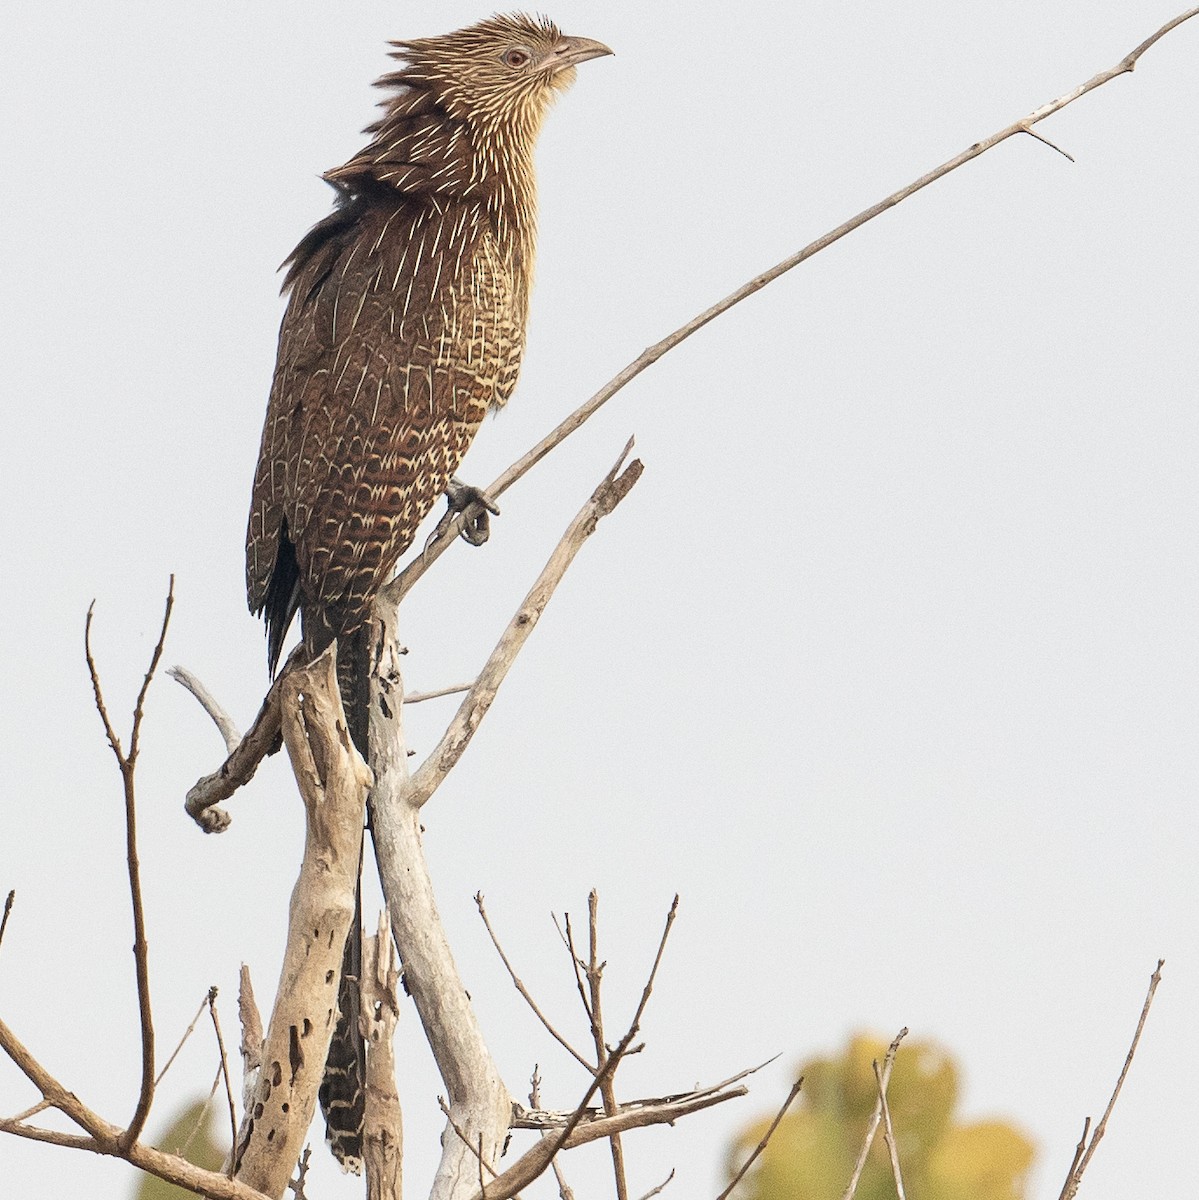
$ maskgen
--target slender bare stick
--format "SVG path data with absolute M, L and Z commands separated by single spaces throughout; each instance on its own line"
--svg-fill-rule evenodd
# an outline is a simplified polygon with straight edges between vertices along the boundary
M 788 1095 L 764 1135 L 737 1172 L 724 1191 L 718 1196 L 716 1200 L 726 1200 L 745 1176 L 752 1165 L 765 1149 L 786 1113 L 800 1092 L 804 1078 L 800 1076 L 794 1083 Z
M 559 932 L 570 956 L 579 995 L 589 1022 L 592 1018 L 590 1002 L 584 980 L 583 971 L 586 965 L 580 957 L 574 944 L 572 925 L 569 913 L 564 913 L 564 929 L 559 925 Z
M 881 1106 L 884 1126 L 884 1141 L 888 1151 L 893 1177 L 895 1183 L 898 1200 L 906 1200 L 896 1141 L 892 1125 L 890 1111 L 886 1093 L 886 1088 L 878 1062 L 875 1059 L 872 1065 L 877 1087 L 879 1102 Z
M 1032 133 L 1031 127 L 1116 77 L 1132 71 L 1143 54 L 1157 41 L 1199 12 L 1195 6 L 1166 23 L 1110 69 L 1099 73 L 1083 84 L 987 137 L 840 225 L 746 283 L 651 346 L 620 371 L 486 488 L 489 497 L 498 497 L 583 424 L 638 375 L 701 328 L 808 259 L 936 181 L 1013 136 Z M 433 542 L 407 565 L 387 589 L 389 603 L 397 603 L 456 538 L 463 525 L 463 514 L 457 514 L 447 528 L 447 535 Z
M 514 985 L 548 1033 L 589 1073 L 594 1074 L 597 1068 L 591 1065 L 551 1024 L 541 1010 L 523 982 L 515 972 L 495 933 L 486 911 L 482 892 L 477 892 L 474 898 L 479 912 L 494 946 Z
M 1161 976 L 1164 959 L 1159 959 L 1152 975 L 1133 1038 L 1112 1094 L 1101 1118 L 1091 1134 L 1090 1141 L 1086 1143 L 1086 1131 L 1084 1127 L 1083 1143 L 1085 1148 L 1080 1157 L 1077 1151 L 1069 1174 L 1060 1194 L 1060 1200 L 1071 1200 L 1076 1195 L 1084 1173 L 1094 1153 L 1106 1130 L 1106 1125 L 1113 1111 L 1136 1052 Z
M 192 1020 L 184 1032 L 177 1045 L 158 1074 L 154 1082 L 157 1087 L 168 1072 L 189 1038 L 194 1032 L 208 1002 L 207 996 L 200 1003 Z
M 33 1116 L 52 1107 L 51 1104 L 44 1096 L 42 1100 L 9 1118 L 0 1119 L 0 1123 L 17 1124 L 23 1123 Z
M 883 1114 L 881 1097 L 876 1102 L 861 1149 L 848 1185 L 841 1200 L 852 1200 L 856 1192 L 874 1138 Z M 884 1060 L 881 1076 L 883 1089 L 888 1085 L 896 1053 L 902 1040 L 909 1032 L 905 1026 L 899 1032 L 890 1045 Z
M 135 968 L 141 1033 L 141 1083 L 135 1112 L 122 1137 L 123 1148 L 127 1149 L 138 1140 L 149 1114 L 155 1088 L 154 1034 L 149 985 L 148 951 L 137 842 L 135 776 L 146 697 L 162 655 L 174 601 L 174 575 L 170 579 L 160 632 L 135 703 L 128 753 L 123 752 L 106 710 L 98 670 L 91 646 L 91 630 L 95 603 L 89 607 L 85 623 L 85 655 L 97 707 L 122 776 L 126 823 L 126 858 L 133 915 Z
M 551 1161 L 551 1165 L 558 1187 L 560 1200 L 574 1200 L 574 1194 L 566 1180 L 558 1156 Z M 529 1098 L 531 1107 L 538 1110 L 541 1106 L 540 1087 L 541 1080 L 538 1066 L 535 1064 L 531 1080 L 531 1089 Z
M 231 1148 L 236 1146 L 238 1127 L 235 1107 L 228 1067 L 228 1061 L 216 1006 L 217 988 L 212 985 L 207 996 L 207 1003 L 211 1017 L 217 1042 L 220 1062 L 219 1069 L 219 1077 L 223 1078 L 231 1130 Z M 233 1152 L 229 1157 L 228 1175 L 233 1178 Z
M 474 683 L 463 683 L 423 692 L 410 692 L 404 695 L 404 701 L 406 705 L 415 704 L 451 695 L 465 693 L 471 689 Z
M 649 1200 L 663 1192 L 666 1187 L 673 1181 L 676 1171 L 672 1168 L 665 1180 L 640 1197 L 639 1200 Z
M 3 914 L 0 918 L 0 945 L 2 945 L 4 936 L 15 899 L 15 889 L 8 891 L 3 910 Z
M 640 478 L 644 466 L 637 459 L 620 472 L 632 444 L 631 440 L 614 467 L 601 482 L 567 529 L 541 573 L 512 619 L 438 744 L 425 761 L 413 774 L 409 783 L 409 802 L 419 806 L 427 801 L 459 760 L 490 707 L 515 658 L 533 630 L 560 580 L 588 537 L 593 533 L 600 519 L 612 512 Z
M 602 976 L 606 964 L 598 960 L 598 892 L 593 888 L 588 895 L 589 933 L 589 954 L 586 975 L 590 1000 L 591 1026 L 598 1069 L 603 1072 L 607 1058 L 602 1009 Z M 613 1134 L 609 1141 L 614 1173 L 617 1200 L 628 1200 L 628 1188 L 622 1141 L 619 1134 Z M 609 1117 L 615 1115 L 618 1109 L 612 1072 L 608 1074 L 600 1090 L 605 1112 Z

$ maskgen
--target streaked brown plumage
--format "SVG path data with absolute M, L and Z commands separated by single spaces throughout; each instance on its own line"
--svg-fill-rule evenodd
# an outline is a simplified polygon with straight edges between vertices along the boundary
M 366 721 L 361 699 L 361 651 L 352 645 L 374 598 L 448 482 L 488 410 L 505 404 L 516 383 L 523 349 L 537 228 L 533 146 L 552 96 L 573 82 L 575 64 L 611 52 L 599 42 L 564 36 L 548 19 L 500 15 L 446 36 L 393 43 L 402 66 L 378 82 L 394 91 L 364 150 L 324 176 L 338 190 L 336 209 L 304 238 L 288 261 L 284 288 L 289 294 L 253 490 L 247 540 L 247 588 L 250 610 L 265 617 L 272 672 L 294 614 L 300 611 L 306 648 L 315 653 L 339 637 L 342 660 L 360 681 L 342 679 L 351 731 L 364 754 Z M 360 1060 L 333 1090 L 321 1089 L 334 1151 L 344 1163 L 360 1155 Z M 342 992 L 342 1009 L 356 1029 L 356 997 Z M 331 1052 L 328 1085 L 338 1072 Z

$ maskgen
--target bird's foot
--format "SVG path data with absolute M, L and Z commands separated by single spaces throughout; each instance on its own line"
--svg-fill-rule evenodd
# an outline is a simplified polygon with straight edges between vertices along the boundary
M 448 503 L 448 515 L 462 513 L 464 523 L 460 535 L 473 546 L 481 546 L 488 540 L 490 532 L 490 515 L 499 515 L 500 510 L 488 494 L 480 488 L 462 482 L 456 476 L 452 476 L 445 490 Z

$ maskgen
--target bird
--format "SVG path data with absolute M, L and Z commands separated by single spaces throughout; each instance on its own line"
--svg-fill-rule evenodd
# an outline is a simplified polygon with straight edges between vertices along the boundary
M 389 93 L 361 151 L 323 176 L 336 192 L 333 211 L 309 231 L 283 265 L 286 303 L 254 480 L 246 541 L 246 580 L 249 609 L 266 621 L 268 670 L 275 675 L 289 626 L 299 613 L 305 653 L 311 658 L 337 640 L 340 684 L 350 735 L 368 761 L 365 623 L 375 598 L 450 481 L 486 414 L 505 406 L 516 384 L 523 356 L 536 244 L 537 201 L 533 151 L 552 100 L 574 82 L 577 64 L 613 53 L 601 41 L 564 35 L 549 18 L 500 14 L 449 34 L 390 42 L 398 66 L 376 82 Z M 331 1148 L 345 1169 L 361 1169 L 364 1049 L 357 1031 L 357 977 L 362 929 L 359 916 L 348 937 L 339 999 L 340 1017 L 320 1094 Z

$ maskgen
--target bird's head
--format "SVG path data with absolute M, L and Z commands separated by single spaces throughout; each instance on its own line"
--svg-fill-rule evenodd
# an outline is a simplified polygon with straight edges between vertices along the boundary
M 517 130 L 534 136 L 555 93 L 567 89 L 574 80 L 577 63 L 613 53 L 606 45 L 590 39 L 566 36 L 547 18 L 517 14 L 493 16 L 472 26 L 441 36 L 395 42 L 397 56 L 406 62 L 405 68 L 390 79 L 431 91 L 449 114 L 476 127 Z

